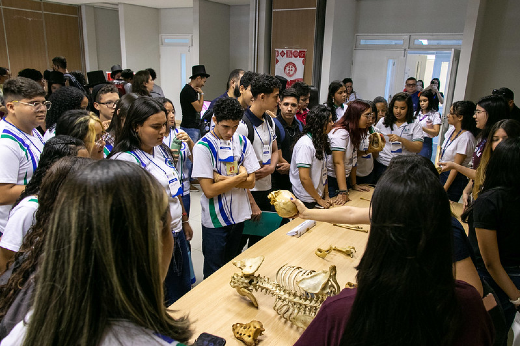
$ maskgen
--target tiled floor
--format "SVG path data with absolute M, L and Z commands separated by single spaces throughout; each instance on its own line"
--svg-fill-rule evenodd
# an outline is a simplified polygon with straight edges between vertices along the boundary
M 203 264 L 202 243 L 201 220 L 201 211 L 200 200 L 202 193 L 201 191 L 191 191 L 190 193 L 191 197 L 190 212 L 190 224 L 193 230 L 193 238 L 191 242 L 191 254 L 195 275 L 197 280 L 195 284 L 201 283 L 203 276 L 202 272 Z M 199 189 L 200 190 L 200 186 L 196 185 Z

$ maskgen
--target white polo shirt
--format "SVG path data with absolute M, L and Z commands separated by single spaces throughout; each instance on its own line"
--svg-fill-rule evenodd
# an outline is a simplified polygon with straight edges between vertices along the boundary
M 338 121 L 343 116 L 345 112 L 348 107 L 346 103 L 344 103 L 340 106 L 334 106 L 335 108 L 336 117 L 336 121 Z
M 177 171 L 181 176 L 183 191 L 182 196 L 190 195 L 190 182 L 188 178 L 189 174 L 189 168 L 187 165 L 191 152 L 187 143 L 183 141 L 181 145 L 180 155 L 177 161 L 176 166 Z M 170 148 L 171 148 L 173 138 L 177 138 L 176 137 L 178 133 L 186 133 L 182 129 L 174 128 L 176 129 L 171 128 L 167 136 L 164 136 L 163 143 Z
M 264 157 L 264 149 L 267 148 L 270 152 L 268 163 L 270 163 L 272 155 L 272 148 L 273 144 L 276 139 L 275 128 L 275 123 L 272 119 L 272 126 L 269 125 L 269 121 L 267 119 L 268 115 L 264 113 L 263 120 L 261 120 L 253 114 L 249 108 L 244 111 L 244 116 L 248 117 L 253 126 L 254 139 L 252 146 L 258 162 L 262 164 L 266 164 Z M 266 191 L 271 189 L 271 174 L 261 179 L 256 180 L 255 187 L 250 191 Z M 239 124 L 238 128 L 236 132 L 240 135 L 248 137 L 248 128 L 246 123 L 242 120 Z
M 453 141 L 450 139 L 456 128 L 452 127 L 446 132 L 445 138 L 441 146 L 441 149 L 439 159 L 440 162 L 453 162 L 455 158 L 456 154 L 467 155 L 461 165 L 467 167 L 469 167 L 476 144 L 476 140 L 472 133 L 468 131 L 461 132 Z
M 18 252 L 29 229 L 35 222 L 35 215 L 38 208 L 38 200 L 37 196 L 28 196 L 23 199 L 16 207 L 11 210 L 10 215 L 5 228 L 4 233 L 0 241 L 0 247 L 16 252 Z
M 330 131 L 328 135 L 332 151 L 339 151 L 344 152 L 344 162 L 346 178 L 347 176 L 348 178 L 353 167 L 357 166 L 357 148 L 355 148 L 350 138 L 348 131 L 342 128 L 335 128 Z M 327 162 L 327 174 L 332 177 L 336 178 L 336 173 L 334 168 L 334 164 L 332 155 L 328 155 Z
M 358 157 L 357 162 L 356 176 L 361 177 L 365 177 L 371 173 L 374 165 L 373 160 L 373 156 L 371 152 L 366 155 L 362 155 Z M 363 152 L 368 150 L 369 146 L 369 133 L 362 138 L 360 143 L 359 150 Z
M 219 228 L 243 222 L 251 218 L 251 210 L 247 190 L 242 188 L 234 188 L 222 194 L 212 198 L 207 198 L 204 193 L 201 197 L 201 222 L 204 227 L 213 228 Z M 196 144 L 193 149 L 194 166 L 193 166 L 192 177 L 213 179 L 213 172 L 226 176 L 231 176 L 235 175 L 227 170 L 230 164 L 222 161 L 219 158 L 221 140 L 212 133 L 214 132 L 209 132 L 200 140 Z M 245 136 L 234 133 L 231 143 L 233 156 L 233 162 L 237 162 L 237 167 L 243 166 L 247 170 L 248 174 L 257 171 L 260 167 L 258 161 L 251 144 Z
M 39 132 L 34 129 L 31 135 L 25 133 L 10 123 L 4 118 L 0 123 L 0 183 L 23 185 L 27 185 L 36 170 L 44 144 L 43 138 Z M 0 233 L 4 231 L 12 204 L 0 206 Z
M 293 187 L 293 192 L 296 197 L 301 200 L 307 203 L 316 202 L 305 189 L 302 184 L 299 173 L 299 167 L 310 168 L 310 174 L 313 185 L 319 195 L 323 198 L 326 182 L 327 184 L 327 158 L 324 153 L 324 160 L 318 160 L 315 155 L 316 154 L 316 150 L 309 134 L 306 134 L 298 140 L 294 147 L 291 161 L 289 175 L 291 183 Z
M 433 110 L 425 114 L 419 113 L 416 117 L 415 121 L 418 122 L 422 130 L 423 127 L 427 128 L 429 124 L 430 125 L 438 125 L 442 124 L 440 113 Z M 427 133 L 423 131 L 423 137 L 435 138 L 434 137 L 436 136 L 432 136 Z
M 398 127 L 394 124 L 390 127 L 383 125 L 384 117 L 377 123 L 376 127 L 377 131 L 384 135 L 386 142 L 384 147 L 376 159 L 380 163 L 386 166 L 388 166 L 392 158 L 399 155 L 410 154 L 416 154 L 406 149 L 401 143 L 400 149 L 395 150 L 389 140 L 388 135 L 395 134 L 410 141 L 418 141 L 423 142 L 423 131 L 419 124 L 416 122 L 409 123 L 405 122 Z
M 179 176 L 173 164 L 169 159 L 160 146 L 155 146 L 153 156 L 139 149 L 129 152 L 116 153 L 111 159 L 125 161 L 138 164 L 154 176 L 163 187 L 170 198 L 170 211 L 172 219 L 171 226 L 171 230 L 174 232 L 178 232 L 182 231 L 182 208 L 178 198 L 174 197 L 182 191 L 171 191 L 169 182 L 173 179 L 177 179 L 179 182 L 179 188 L 181 187 L 180 183 Z

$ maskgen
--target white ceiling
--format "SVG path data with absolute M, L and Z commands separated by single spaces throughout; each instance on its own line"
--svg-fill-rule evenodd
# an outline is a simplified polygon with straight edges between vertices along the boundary
M 90 5 L 96 5 L 110 7 L 117 7 L 117 3 L 122 3 L 155 8 L 170 8 L 189 7 L 193 7 L 193 0 L 52 0 L 52 2 L 65 3 L 63 4 L 83 5 L 81 4 Z M 249 5 L 249 0 L 209 0 L 215 2 L 230 5 Z

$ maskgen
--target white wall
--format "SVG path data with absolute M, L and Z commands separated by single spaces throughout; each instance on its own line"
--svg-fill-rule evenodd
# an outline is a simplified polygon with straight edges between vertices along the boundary
M 229 69 L 230 71 L 234 69 L 239 68 L 246 70 L 250 70 L 249 61 L 249 33 L 250 11 L 250 5 L 243 5 L 241 6 L 230 6 L 230 52 Z
M 198 0 L 199 28 L 199 64 L 205 65 L 206 70 L 211 76 L 207 81 L 204 90 L 206 100 L 211 100 L 226 91 L 226 85 L 229 74 L 230 58 L 230 6 L 212 2 L 205 0 Z
M 158 76 L 160 76 L 160 54 L 159 50 L 160 42 L 159 38 L 160 32 L 160 14 L 158 9 L 144 7 L 125 4 L 119 4 L 119 18 L 121 38 L 121 45 L 122 67 L 131 69 L 135 71 L 141 70 L 150 67 L 155 70 Z M 155 81 L 160 85 L 160 77 Z
M 193 34 L 193 7 L 190 8 L 181 8 L 163 9 L 159 10 L 160 12 L 160 34 Z
M 466 15 L 468 0 L 405 1 L 401 0 L 364 0 L 362 1 L 356 1 L 356 18 L 358 18 L 355 29 L 358 34 L 372 34 L 397 33 L 401 34 L 416 33 L 462 33 L 464 29 L 464 19 Z

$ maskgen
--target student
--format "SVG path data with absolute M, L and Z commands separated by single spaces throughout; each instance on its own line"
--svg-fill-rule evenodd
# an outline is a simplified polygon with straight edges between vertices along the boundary
M 149 173 L 133 164 L 103 160 L 87 166 L 82 172 L 72 175 L 64 185 L 58 199 L 49 224 L 43 259 L 36 287 L 33 312 L 27 318 L 16 326 L 8 337 L 3 340 L 3 345 L 17 345 L 62 346 L 75 344 L 79 342 L 102 346 L 115 345 L 171 345 L 188 341 L 192 335 L 187 317 L 174 319 L 163 305 L 163 292 L 162 283 L 166 275 L 174 245 L 169 225 L 168 199 L 163 189 Z
M 167 125 L 166 110 L 161 102 L 151 97 L 141 97 L 134 101 L 129 110 L 123 129 L 122 134 L 108 158 L 130 162 L 139 165 L 153 175 L 160 183 L 163 189 L 169 197 L 169 201 L 171 217 L 170 228 L 173 234 L 175 241 L 174 253 L 171 262 L 165 284 L 165 298 L 167 307 L 172 304 L 191 289 L 188 249 L 187 241 L 191 240 L 193 233 L 188 216 L 184 209 L 181 198 L 182 188 L 179 175 L 175 168 L 170 150 L 163 143 Z
M 408 77 L 406 81 L 405 86 L 405 92 L 408 93 L 412 100 L 413 108 L 413 112 L 415 113 L 419 108 L 419 92 L 417 89 L 417 82 L 416 78 L 412 77 Z
M 63 75 L 68 82 L 69 80 L 69 85 L 78 89 L 83 93 L 87 93 L 86 92 L 82 84 L 77 81 L 75 77 L 71 74 L 69 72 L 67 69 L 67 62 L 65 57 L 61 56 L 57 56 L 52 59 L 52 67 L 53 71 L 59 72 L 63 73 Z
M 14 263 L 8 262 L 8 270 L 2 275 L 5 285 L 0 286 L 0 339 L 4 338 L 18 322 L 22 321 L 26 313 L 32 308 L 35 277 L 43 252 L 44 243 L 46 238 L 46 231 L 50 221 L 50 216 L 62 186 L 69 176 L 78 171 L 83 169 L 92 162 L 90 159 L 67 156 L 55 162 L 47 171 L 38 193 L 38 208 L 35 214 L 34 220 L 18 251 L 14 254 Z
M 298 94 L 299 100 L 298 109 L 296 113 L 296 117 L 304 126 L 306 123 L 306 117 L 309 111 L 308 107 L 310 99 L 310 87 L 306 83 L 302 82 L 297 82 L 292 85 L 293 90 L 294 88 Z
M 120 98 L 116 103 L 112 119 L 110 122 L 110 124 L 106 130 L 106 134 L 104 137 L 105 143 L 104 152 L 104 156 L 107 157 L 112 150 L 115 143 L 121 134 L 128 111 L 133 102 L 140 96 L 134 93 L 127 93 Z
M 374 124 L 377 124 L 380 120 L 380 119 L 384 118 L 387 112 L 388 108 L 388 104 L 385 98 L 381 96 L 377 96 L 379 97 L 374 98 L 373 102 L 377 110 L 376 114 L 377 116 L 375 120 L 374 119 Z
M 293 149 L 296 140 L 302 132 L 303 128 L 303 124 L 294 116 L 299 106 L 298 95 L 295 89 L 289 88 L 282 92 L 279 105 L 280 109 L 280 114 L 274 120 L 276 125 L 275 130 L 279 145 L 279 158 L 276 170 L 272 175 L 272 190 L 291 190 L 292 188 L 289 177 L 289 172 Z
M 39 164 L 31 180 L 14 205 L 10 212 L 3 236 L 0 240 L 0 274 L 6 269 L 6 264 L 19 250 L 25 236 L 30 228 L 33 224 L 36 211 L 38 207 L 38 196 L 43 179 L 46 173 L 53 164 L 61 158 L 67 156 L 75 156 L 88 157 L 89 155 L 82 141 L 78 139 L 68 136 L 59 136 L 50 139 L 45 145 L 41 155 Z
M 433 107 L 433 92 L 429 90 L 425 90 L 420 93 L 419 100 L 420 109 L 415 114 L 416 121 L 419 123 L 423 131 L 423 146 L 419 154 L 420 155 L 430 160 L 432 155 L 433 145 L 433 138 L 439 134 L 440 126 L 442 123 L 439 112 L 436 111 Z
M 451 106 L 448 118 L 448 123 L 452 125 L 445 135 L 445 139 L 441 146 L 439 161 L 446 162 L 451 162 L 463 166 L 468 166 L 471 160 L 471 155 L 473 152 L 476 144 L 475 135 L 477 131 L 472 115 L 475 109 L 475 105 L 470 101 L 457 101 Z M 466 185 L 468 180 L 463 174 L 459 173 L 455 170 L 442 172 L 440 176 L 440 180 L 448 194 L 451 201 L 458 202 Z
M 309 208 L 313 208 L 317 205 L 328 209 L 331 205 L 327 183 L 327 155 L 331 155 L 331 147 L 327 136 L 331 130 L 333 125 L 331 109 L 324 105 L 317 105 L 309 113 L 307 119 L 308 121 L 294 146 L 289 173 L 290 181 L 293 186 L 292 190 L 295 196 L 301 200 Z
M 275 108 L 279 101 L 279 95 L 280 83 L 275 77 L 265 74 L 261 74 L 254 79 L 251 85 L 251 92 L 254 100 L 251 106 L 245 110 L 243 118 L 238 127 L 237 131 L 239 135 L 246 136 L 250 141 L 261 168 L 255 172 L 255 186 L 251 191 L 250 200 L 253 214 L 252 218 L 255 220 L 259 219 L 262 211 L 271 211 L 271 206 L 268 197 L 267 197 L 271 190 L 271 174 L 275 171 L 278 160 L 278 145 L 276 139 L 275 124 L 271 117 L 265 111 Z
M 338 81 L 334 81 L 329 85 L 327 98 L 326 105 L 333 110 L 333 121 L 335 122 L 342 117 L 345 111 L 346 91 L 345 87 L 341 81 L 337 80 Z
M 360 100 L 355 100 L 350 103 L 344 115 L 335 124 L 333 129 L 328 135 L 332 152 L 327 163 L 328 187 L 330 197 L 336 197 L 335 205 L 342 205 L 349 201 L 348 192 L 348 188 L 350 187 L 358 191 L 368 191 L 368 187 L 358 186 L 356 178 L 358 153 L 358 149 L 363 138 L 367 136 L 367 124 L 372 115 L 372 107 L 367 103 Z M 350 181 L 350 184 L 347 183 L 347 177 Z
M 106 124 L 107 128 L 112 119 L 114 114 L 116 104 L 119 99 L 119 94 L 117 89 L 115 85 L 111 84 L 105 84 L 103 85 L 96 86 L 93 88 L 94 108 L 99 112 L 99 117 L 102 123 Z
M 44 142 L 55 136 L 55 130 L 58 119 L 68 110 L 77 110 L 79 109 L 86 110 L 89 102 L 87 97 L 79 90 L 73 87 L 63 87 L 56 91 L 48 98 L 53 107 L 50 107 L 45 120 L 45 125 L 46 131 L 44 135 Z
M 149 72 L 151 77 L 154 82 L 152 90 L 150 92 L 150 96 L 153 97 L 157 98 L 161 97 L 165 98 L 164 93 L 161 87 L 157 84 L 155 82 L 157 75 L 154 69 L 152 68 L 147 68 L 146 70 Z
M 498 89 L 494 89 L 492 92 L 493 95 L 498 95 L 503 97 L 507 103 L 510 112 L 509 117 L 510 119 L 514 119 L 515 120 L 520 121 L 520 108 L 515 104 L 514 99 L 514 94 L 512 90 L 508 88 L 504 87 Z
M 240 81 L 245 71 L 241 69 L 234 69 L 229 75 L 226 87 L 227 88 L 226 92 L 212 100 L 208 108 L 208 110 L 213 108 L 217 100 L 224 98 L 238 98 L 240 95 Z
M 154 82 L 151 76 L 149 71 L 145 70 L 142 70 L 137 72 L 134 76 L 132 84 L 132 93 L 136 93 L 140 96 L 151 96 L 151 91 L 153 90 Z
M 345 85 L 346 93 L 346 102 L 347 104 L 355 100 L 360 99 L 361 99 L 357 92 L 353 90 L 353 80 L 350 78 L 346 78 L 341 82 Z
M 473 229 L 470 227 L 469 239 L 477 255 L 477 268 L 480 274 L 491 286 L 497 294 L 506 318 L 506 325 L 509 329 L 520 306 L 520 266 L 518 246 L 519 237 L 517 217 L 520 188 L 518 173 L 520 166 L 520 138 L 507 138 L 497 145 L 488 163 L 482 190 L 475 201 L 463 215 L 463 219 L 467 219 L 470 213 L 473 217 Z
M 240 96 L 237 98 L 241 105 L 244 110 L 250 107 L 253 101 L 253 97 L 251 91 L 251 82 L 260 74 L 250 71 L 246 71 L 243 75 L 240 80 L 240 87 L 239 85 Z
M 215 124 L 214 129 L 204 136 L 194 147 L 194 163 L 193 176 L 199 180 L 203 193 L 201 199 L 202 217 L 202 249 L 204 257 L 203 273 L 205 279 L 240 253 L 240 243 L 245 220 L 251 219 L 251 212 L 247 190 L 253 188 L 255 184 L 255 173 L 260 167 L 250 142 L 245 136 L 239 135 L 236 131 L 243 116 L 243 111 L 238 101 L 232 98 L 222 98 L 215 103 L 213 120 Z
M 439 91 L 440 87 L 440 82 L 439 78 L 433 78 L 431 81 L 429 86 L 424 89 L 424 90 L 428 90 L 432 92 L 433 93 L 433 97 L 431 105 L 432 109 L 436 111 L 439 111 L 439 104 L 443 104 L 444 102 L 444 95 L 443 93 Z
M 375 182 L 377 182 L 386 169 L 392 158 L 399 155 L 420 152 L 423 145 L 423 132 L 420 126 L 414 121 L 412 99 L 407 93 L 398 93 L 393 96 L 385 117 L 376 124 L 376 130 L 385 136 L 386 143 L 383 149 L 379 154 L 374 163 Z
M 376 132 L 374 126 L 375 122 L 374 120 L 377 114 L 378 114 L 378 110 L 376 106 L 373 102 L 367 101 L 371 106 L 372 111 L 371 116 L 367 118 L 367 128 L 368 132 L 362 139 L 360 145 L 358 149 L 358 153 L 356 171 L 356 180 L 358 184 L 374 184 L 374 175 L 373 171 L 374 165 L 374 157 L 378 155 L 379 151 L 374 150 L 374 148 L 370 147 L 370 135 L 375 132 Z
M 56 125 L 56 135 L 68 135 L 83 141 L 88 152 L 90 158 L 97 160 L 104 159 L 104 148 L 105 144 L 104 137 L 105 132 L 103 128 L 103 125 L 99 119 L 94 113 L 83 110 L 72 110 L 64 113 Z
M 342 290 L 339 295 L 327 299 L 316 316 L 295 345 L 434 345 L 492 345 L 493 327 L 477 289 L 464 282 L 455 280 L 453 274 L 451 213 L 449 201 L 436 175 L 422 165 L 414 164 L 398 169 L 388 169 L 379 182 L 372 197 L 371 208 L 371 229 L 365 251 L 358 266 L 357 288 Z M 401 204 L 397 208 L 389 207 L 397 201 Z M 446 249 L 441 255 L 439 249 Z M 334 209 L 324 212 L 331 213 Z M 338 210 L 335 214 L 342 215 Z
M 38 165 L 44 142 L 43 138 L 35 128 L 44 123 L 46 115 L 51 103 L 45 100 L 45 91 L 37 82 L 23 77 L 18 77 L 6 81 L 3 85 L 3 90 L 7 114 L 0 122 L 0 179 L 0 234 L 4 232 L 10 209 L 30 181 Z
M 182 197 L 184 208 L 189 217 L 190 213 L 190 207 L 191 203 L 190 192 L 190 182 L 188 178 L 189 174 L 188 166 L 188 162 L 193 162 L 193 158 L 192 156 L 194 144 L 193 142 L 186 132 L 176 127 L 175 114 L 175 109 L 171 100 L 164 98 L 157 98 L 164 106 L 166 110 L 167 122 L 167 131 L 165 137 L 164 135 L 163 143 L 171 149 L 176 166 L 177 172 L 181 175 L 182 187 L 183 188 Z M 180 148 L 176 147 L 177 140 L 182 141 Z

